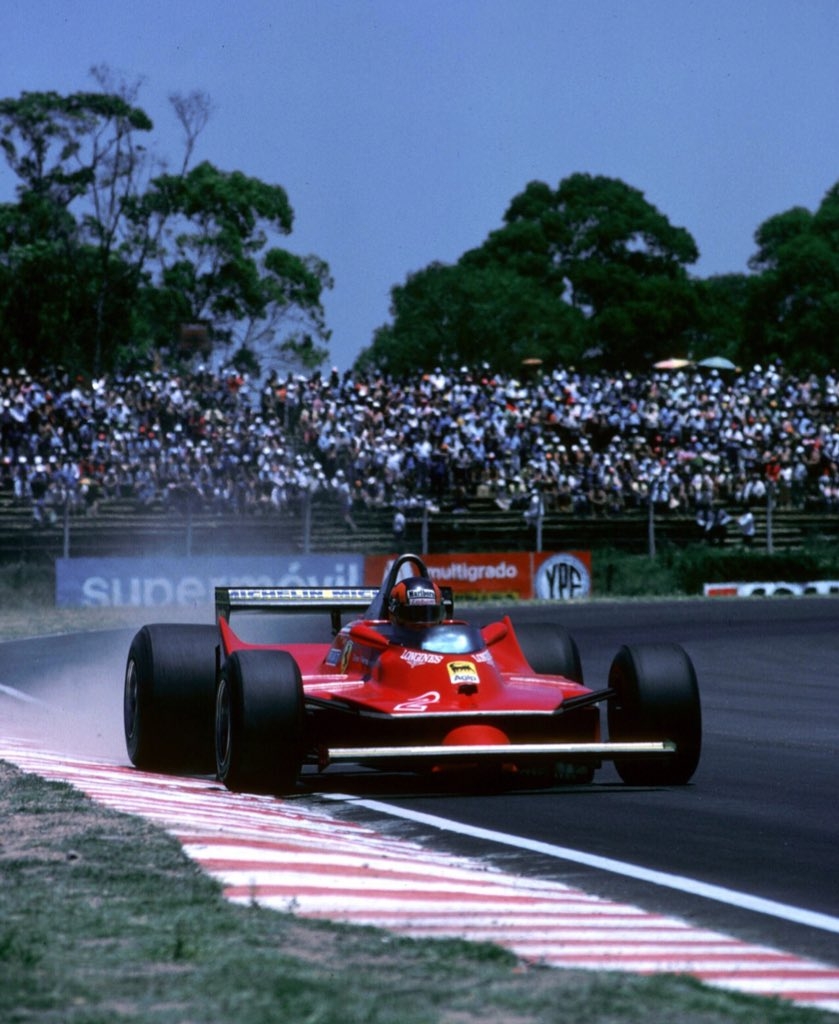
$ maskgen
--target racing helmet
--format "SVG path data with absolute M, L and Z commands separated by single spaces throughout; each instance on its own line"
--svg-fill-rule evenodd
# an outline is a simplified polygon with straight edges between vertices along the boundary
M 401 580 L 394 585 L 391 591 L 388 603 L 388 613 L 391 622 L 398 625 L 421 626 L 436 624 L 444 619 L 444 600 L 439 586 L 428 578 L 416 576 Z

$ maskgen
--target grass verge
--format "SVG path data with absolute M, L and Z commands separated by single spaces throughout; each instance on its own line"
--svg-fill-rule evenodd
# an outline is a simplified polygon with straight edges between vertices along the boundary
M 633 975 L 555 970 L 526 965 L 496 946 L 445 940 L 413 941 L 374 929 L 311 922 L 254 905 L 243 907 L 225 902 L 218 885 L 187 858 L 174 838 L 143 820 L 100 807 L 66 784 L 50 783 L 0 762 L 0 1019 L 7 1024 L 161 1024 L 310 1022 L 320 1024 L 539 1024 L 587 1021 L 619 1024 L 800 1024 L 835 1021 L 833 1016 L 777 1002 L 720 992 L 682 976 L 637 977 Z

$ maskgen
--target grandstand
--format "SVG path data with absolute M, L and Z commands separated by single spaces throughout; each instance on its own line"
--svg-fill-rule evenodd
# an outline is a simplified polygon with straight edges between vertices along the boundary
M 619 549 L 640 554 L 697 541 L 723 546 L 748 545 L 755 550 L 779 550 L 838 536 L 839 522 L 839 379 L 834 375 L 798 379 L 775 364 L 725 378 L 718 373 L 583 374 L 564 368 L 524 382 L 485 372 L 439 371 L 399 381 L 349 373 L 252 382 L 232 373 L 184 375 L 145 373 L 90 382 L 0 371 L 0 561 L 44 561 L 58 556 L 382 552 L 408 547 L 423 552 Z M 397 508 L 407 517 L 404 536 L 395 537 L 392 519 Z M 713 514 L 728 520 L 723 529 L 707 529 Z M 753 515 L 753 532 L 739 528 L 743 514 Z
M 489 499 L 476 499 L 466 512 L 443 509 L 424 516 L 419 511 L 408 517 L 404 536 L 397 540 L 392 529 L 393 509 L 372 507 L 355 519 L 355 529 L 345 523 L 338 500 L 325 498 L 312 502 L 311 514 L 278 512 L 249 516 L 203 512 L 175 516 L 160 509 L 138 510 L 134 501 L 119 498 L 102 502 L 95 515 L 73 514 L 43 525 L 34 523 L 31 510 L 6 496 L 0 499 L 0 563 L 53 561 L 56 557 L 149 556 L 333 553 L 385 554 L 404 548 L 422 553 L 491 552 L 537 550 L 539 535 L 535 526 L 527 523 L 520 511 L 501 510 Z M 541 527 L 541 551 L 618 549 L 628 554 L 650 553 L 650 522 L 646 512 L 634 512 L 615 517 L 586 517 L 546 512 Z M 771 518 L 771 541 L 765 508 L 756 510 L 753 550 L 796 548 L 814 540 L 839 541 L 839 516 L 822 512 L 775 511 Z M 704 534 L 693 515 L 669 514 L 653 520 L 653 538 L 656 549 L 705 541 Z M 720 544 L 732 549 L 745 543 L 733 520 Z

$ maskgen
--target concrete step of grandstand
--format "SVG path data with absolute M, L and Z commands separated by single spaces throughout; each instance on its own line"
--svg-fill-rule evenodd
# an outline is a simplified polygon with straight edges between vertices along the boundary
M 143 511 L 131 498 L 102 501 L 96 514 L 77 513 L 69 517 L 66 537 L 63 516 L 47 527 L 35 522 L 32 508 L 15 502 L 6 494 L 0 496 L 0 562 L 54 559 L 67 551 L 72 556 L 221 554 L 287 554 L 340 552 L 391 553 L 398 549 L 446 553 L 536 550 L 538 536 L 519 510 L 500 510 L 492 501 L 476 499 L 465 512 L 430 512 L 424 532 L 421 516 L 410 514 L 404 538 L 397 540 L 392 533 L 392 508 L 371 508 L 354 514 L 354 527 L 347 523 L 337 503 L 316 501 L 312 506 L 308 539 L 305 518 L 301 513 L 271 512 L 241 516 L 203 512 L 187 516 L 164 511 L 162 506 Z M 620 516 L 596 518 L 550 513 L 542 522 L 542 550 L 583 550 L 612 548 L 641 553 L 648 551 L 648 523 L 645 513 L 630 512 Z M 779 510 L 773 514 L 772 532 L 774 549 L 796 548 L 808 540 L 839 541 L 839 514 Z M 700 541 L 704 538 L 693 516 L 669 513 L 655 518 L 656 548 Z M 766 550 L 767 526 L 765 510 L 756 510 L 754 550 Z M 743 543 L 736 521 L 732 517 L 724 543 L 729 548 Z

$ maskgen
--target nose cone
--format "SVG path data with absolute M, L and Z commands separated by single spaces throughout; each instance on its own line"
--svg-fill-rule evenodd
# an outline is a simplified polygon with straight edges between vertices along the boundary
M 456 727 L 447 734 L 443 741 L 445 745 L 460 746 L 476 746 L 481 745 L 492 746 L 496 745 L 500 746 L 509 745 L 509 738 L 502 730 L 494 726 L 486 724 L 469 724 Z

